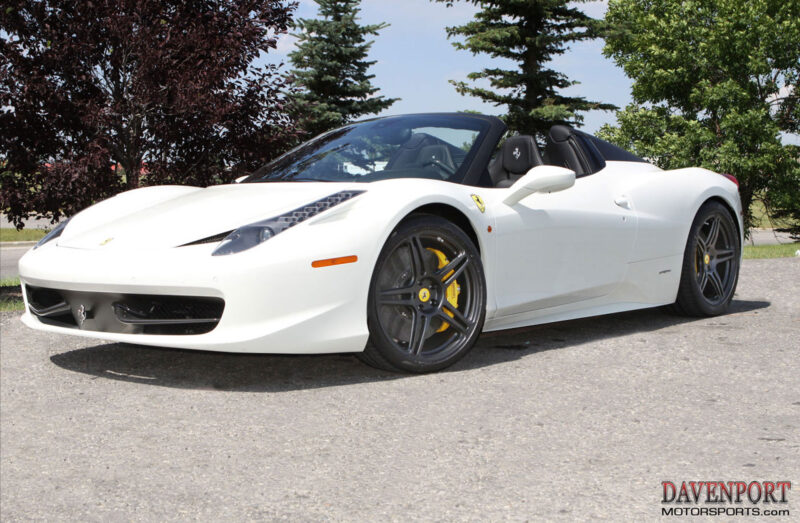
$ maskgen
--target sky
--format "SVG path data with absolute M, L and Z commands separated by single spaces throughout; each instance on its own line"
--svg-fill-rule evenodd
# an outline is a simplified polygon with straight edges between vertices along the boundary
M 486 104 L 475 98 L 458 94 L 448 80 L 465 80 L 468 73 L 490 67 L 504 66 L 502 62 L 484 55 L 473 56 L 470 52 L 456 50 L 446 36 L 445 27 L 464 24 L 472 19 L 478 8 L 466 2 L 458 2 L 452 7 L 426 0 L 362 0 L 360 24 L 386 23 L 392 24 L 380 32 L 370 52 L 370 59 L 379 61 L 369 70 L 374 75 L 373 84 L 380 88 L 380 95 L 390 98 L 402 98 L 381 115 L 424 112 L 473 110 L 495 115 L 505 113 L 505 108 Z M 585 97 L 590 100 L 611 103 L 621 108 L 631 101 L 630 90 L 631 82 L 613 62 L 602 55 L 602 39 L 574 44 L 565 54 L 554 59 L 553 68 L 580 83 L 562 92 L 566 95 Z M 614 112 L 592 111 L 584 114 L 584 130 L 592 134 L 606 123 L 615 123 Z M 267 60 L 274 63 L 288 62 L 288 53 L 294 48 L 295 39 L 288 34 L 280 38 L 277 51 L 269 54 Z M 579 4 L 580 8 L 594 18 L 604 17 L 608 0 Z M 311 0 L 300 0 L 295 16 L 299 18 L 315 18 L 317 5 Z

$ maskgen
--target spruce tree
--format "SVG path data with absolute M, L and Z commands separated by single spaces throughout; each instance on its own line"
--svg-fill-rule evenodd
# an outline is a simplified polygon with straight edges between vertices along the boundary
M 370 82 L 375 77 L 367 72 L 376 62 L 367 60 L 368 53 L 373 42 L 365 40 L 369 36 L 374 36 L 389 24 L 359 25 L 358 18 L 360 0 L 315 0 L 319 7 L 317 19 L 298 19 L 294 25 L 300 32 L 294 35 L 299 39 L 297 47 L 289 56 L 294 68 L 293 73 L 301 90 L 297 96 L 302 113 L 300 117 L 303 128 L 310 133 L 315 135 L 344 124 L 365 115 L 378 113 L 391 106 L 396 100 L 373 95 L 380 90 Z
M 557 124 L 580 125 L 584 119 L 578 112 L 597 109 L 614 110 L 614 105 L 589 101 L 582 97 L 563 96 L 560 91 L 576 83 L 550 67 L 552 60 L 567 51 L 569 44 L 597 37 L 598 22 L 575 7 L 575 1 L 561 0 L 465 0 L 481 7 L 474 19 L 464 25 L 447 28 L 448 37 L 463 37 L 463 41 L 453 43 L 456 48 L 512 61 L 518 64 L 517 69 L 489 68 L 468 74 L 469 79 L 475 81 L 488 80 L 491 88 L 473 86 L 463 82 L 451 81 L 461 95 L 471 95 L 498 106 L 505 105 L 509 110 L 503 117 L 511 130 L 544 137 L 551 126 Z M 451 5 L 454 0 L 433 0 Z

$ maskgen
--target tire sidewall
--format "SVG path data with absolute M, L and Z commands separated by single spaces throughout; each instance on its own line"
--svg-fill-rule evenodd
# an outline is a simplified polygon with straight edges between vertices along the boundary
M 396 367 L 405 371 L 418 373 L 433 372 L 450 366 L 466 355 L 476 343 L 484 324 L 486 308 L 486 287 L 484 271 L 477 248 L 472 241 L 461 229 L 445 219 L 432 215 L 421 215 L 401 223 L 388 238 L 375 264 L 370 284 L 367 311 L 368 328 L 370 333 L 369 342 L 386 360 Z M 376 298 L 378 277 L 389 257 L 408 235 L 420 232 L 439 232 L 455 241 L 470 255 L 470 263 L 474 264 L 477 277 L 477 284 L 473 290 L 473 299 L 478 300 L 479 317 L 463 347 L 458 351 L 438 361 L 431 363 L 421 362 L 410 358 L 408 353 L 399 353 L 387 338 L 380 325 Z
M 683 277 L 688 279 L 687 284 L 691 299 L 704 315 L 715 316 L 726 312 L 733 298 L 738 283 L 741 255 L 741 241 L 737 224 L 726 207 L 718 202 L 712 201 L 703 205 L 698 212 L 692 224 L 685 251 L 682 271 Z M 714 214 L 719 214 L 726 221 L 733 232 L 735 253 L 733 260 L 733 284 L 729 294 L 725 300 L 718 304 L 711 304 L 703 294 L 695 276 L 694 261 L 695 252 L 698 246 L 698 234 L 704 223 Z

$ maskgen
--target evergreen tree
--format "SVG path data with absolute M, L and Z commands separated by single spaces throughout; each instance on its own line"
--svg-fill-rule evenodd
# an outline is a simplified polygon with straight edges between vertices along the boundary
M 302 113 L 301 120 L 304 129 L 315 135 L 339 126 L 365 115 L 378 113 L 391 106 L 398 99 L 387 99 L 381 96 L 373 96 L 380 90 L 371 84 L 374 75 L 368 74 L 368 69 L 377 62 L 366 60 L 373 41 L 366 41 L 366 36 L 375 35 L 389 24 L 358 25 L 358 17 L 360 0 L 315 0 L 319 7 L 318 19 L 298 19 L 294 26 L 301 31 L 295 35 L 299 40 L 297 49 L 288 55 L 294 67 L 293 73 L 301 90 L 297 96 Z
M 548 66 L 554 58 L 566 52 L 570 43 L 596 38 L 596 21 L 572 5 L 577 2 L 565 0 L 467 0 L 481 8 L 474 19 L 467 24 L 447 28 L 448 37 L 464 37 L 463 42 L 454 42 L 454 47 L 477 54 L 487 54 L 494 58 L 502 58 L 518 63 L 518 69 L 489 68 L 467 75 L 473 81 L 488 80 L 492 89 L 469 85 L 465 82 L 452 82 L 460 94 L 475 96 L 487 102 L 508 106 L 508 113 L 503 116 L 509 128 L 524 134 L 544 136 L 553 124 L 581 125 L 583 118 L 578 112 L 596 109 L 613 110 L 613 105 L 588 101 L 582 97 L 562 96 L 559 91 L 576 83 Z M 433 0 L 451 5 L 454 0 Z

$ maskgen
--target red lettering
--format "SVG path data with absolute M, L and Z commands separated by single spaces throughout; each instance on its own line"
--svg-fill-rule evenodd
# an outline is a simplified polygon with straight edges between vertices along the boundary
M 686 484 L 686 482 L 682 482 L 678 496 L 676 500 L 676 502 L 681 503 L 679 502 L 684 502 L 688 503 L 690 500 Z
M 731 503 L 733 502 L 733 498 L 734 482 L 728 482 L 727 485 L 723 482 L 719 482 L 720 494 L 720 502 L 724 501 L 724 498 L 727 497 L 728 502 Z
M 695 503 L 698 503 L 700 495 L 702 489 L 706 482 L 696 482 L 692 481 L 690 483 Z
M 707 496 L 707 502 L 719 502 L 720 500 L 716 494 L 716 490 L 718 483 L 716 482 L 706 482 Z
M 791 490 L 791 482 L 783 481 L 776 483 L 776 486 L 781 489 L 781 498 L 780 502 L 782 503 L 786 503 L 787 502 L 786 497 L 786 489 Z
M 775 489 L 775 485 L 773 482 L 769 482 L 765 481 L 764 484 L 764 502 L 766 503 L 770 502 L 770 498 L 773 503 L 777 502 L 773 494 Z
M 749 484 L 747 491 L 748 498 L 750 502 L 754 504 L 758 503 L 761 499 L 762 493 L 762 485 L 758 482 L 754 481 Z M 754 485 L 758 490 L 758 495 L 754 498 L 752 494 L 753 489 Z
M 743 482 L 736 482 L 736 503 L 741 503 L 741 495 L 745 493 L 747 490 L 747 484 Z
M 663 490 L 663 503 L 673 502 L 677 493 L 675 485 L 671 482 L 666 481 L 662 482 Z M 671 498 L 668 499 L 668 488 L 672 489 L 671 490 Z

